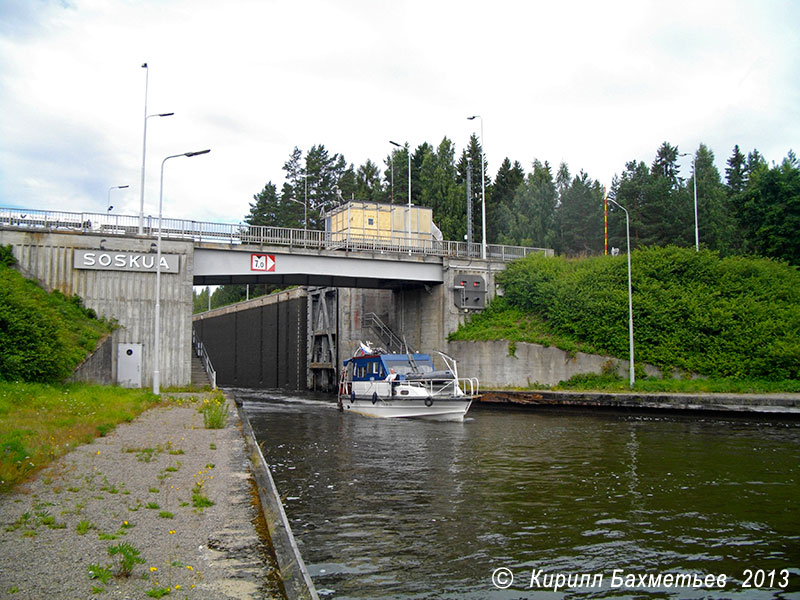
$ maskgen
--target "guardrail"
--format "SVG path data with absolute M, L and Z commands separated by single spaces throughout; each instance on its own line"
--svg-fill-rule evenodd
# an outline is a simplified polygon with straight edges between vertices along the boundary
M 201 359 L 204 368 L 209 378 L 209 381 L 212 389 L 217 389 L 216 380 L 216 372 L 212 365 L 211 361 L 202 341 L 197 338 L 194 328 L 192 330 L 192 341 L 195 354 Z
M 168 218 L 162 218 L 161 233 L 163 238 L 191 240 L 197 243 L 212 242 L 237 245 L 276 246 L 322 250 L 362 251 L 461 258 L 480 258 L 481 244 L 432 239 L 424 236 L 412 236 L 397 232 L 391 237 L 353 235 L 348 232 L 334 232 L 242 224 L 218 223 Z M 139 217 L 132 215 L 116 215 L 97 213 L 34 210 L 0 207 L 0 226 L 23 229 L 84 232 L 106 235 L 135 236 L 139 234 Z M 489 244 L 487 248 L 487 258 L 507 262 L 521 258 L 533 253 L 553 254 L 551 249 Z M 143 219 L 142 236 L 155 237 L 158 232 L 158 217 L 147 216 Z

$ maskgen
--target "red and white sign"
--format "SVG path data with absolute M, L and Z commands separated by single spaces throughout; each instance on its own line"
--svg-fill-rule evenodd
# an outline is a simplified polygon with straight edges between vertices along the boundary
M 275 259 L 274 255 L 260 254 L 251 254 L 251 271 L 275 272 Z

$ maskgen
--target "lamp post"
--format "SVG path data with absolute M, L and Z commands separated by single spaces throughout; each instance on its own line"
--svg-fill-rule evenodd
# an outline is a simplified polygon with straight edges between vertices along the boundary
M 468 120 L 480 119 L 481 125 L 481 148 L 482 192 L 482 201 L 481 205 L 482 209 L 482 235 L 481 258 L 486 259 L 487 255 L 486 224 L 485 186 L 485 176 L 484 155 L 485 157 L 484 145 L 483 120 L 480 115 L 475 115 L 468 117 Z
M 696 154 L 692 158 L 693 178 L 694 211 L 695 235 L 696 252 L 699 252 L 699 235 L 698 214 L 697 191 L 697 175 Z M 691 153 L 682 153 L 678 156 L 689 156 Z
M 111 204 L 111 191 L 114 189 L 124 189 L 129 187 L 129 185 L 123 185 L 121 186 L 113 186 L 109 188 L 108 192 L 108 196 L 107 213 L 114 207 Z
M 629 225 L 629 216 L 628 211 L 613 199 L 609 197 L 607 199 L 625 212 L 626 220 L 627 256 L 628 280 L 629 320 L 629 343 L 630 365 L 629 372 L 630 388 L 633 389 L 635 381 L 634 360 L 633 316 L 632 307 L 632 289 L 631 266 L 630 236 Z
M 162 160 L 161 169 L 159 200 L 159 210 L 157 244 L 156 271 L 156 288 L 154 330 L 154 360 L 153 383 L 153 394 L 160 395 L 160 316 L 161 260 L 162 213 L 164 166 L 167 160 L 181 156 L 192 157 L 209 153 L 210 149 L 200 151 L 190 152 L 168 156 Z
M 144 198 L 145 176 L 146 139 L 147 131 L 147 119 L 154 116 L 161 117 L 165 117 L 174 115 L 174 113 L 162 113 L 147 115 L 147 104 L 149 73 L 149 69 L 147 63 L 143 63 L 142 66 L 146 71 L 145 99 L 144 104 L 143 148 L 142 155 L 141 181 L 140 184 L 140 202 L 139 221 L 138 234 L 143 235 L 143 212 Z
M 409 253 L 411 252 L 410 233 L 411 233 L 410 226 L 411 198 L 411 158 L 410 147 L 407 152 L 408 152 L 408 203 L 406 217 L 407 241 L 409 248 Z M 402 146 L 398 143 L 390 140 L 390 143 L 397 147 L 402 148 Z

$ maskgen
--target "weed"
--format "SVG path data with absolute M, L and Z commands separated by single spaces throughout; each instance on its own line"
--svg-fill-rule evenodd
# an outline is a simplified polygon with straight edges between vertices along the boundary
M 166 511 L 162 511 L 158 514 L 160 518 L 171 519 L 174 517 L 174 513 Z
M 224 428 L 227 421 L 228 411 L 228 404 L 224 397 L 220 394 L 204 399 L 201 409 L 203 415 L 204 425 L 205 429 L 220 429 Z
M 217 449 L 216 444 L 212 442 L 212 443 L 209 444 L 209 448 L 212 450 L 216 450 Z
M 76 529 L 76 533 L 79 535 L 84 535 L 90 531 L 88 530 L 96 529 L 96 526 L 88 520 L 82 520 L 77 524 Z
M 99 532 L 101 533 L 98 533 L 98 539 L 101 540 L 108 541 L 112 540 L 116 540 L 119 536 L 115 534 L 111 534 L 103 532 Z
M 159 488 L 155 487 L 151 487 L 150 489 L 149 487 L 149 492 L 152 493 L 158 493 L 160 492 Z
M 160 507 L 158 503 L 154 502 L 150 502 L 145 505 L 146 510 L 147 509 L 158 510 Z
M 117 545 L 108 547 L 107 551 L 109 555 L 115 562 L 115 574 L 120 577 L 129 577 L 136 564 L 142 564 L 146 562 L 140 555 L 140 551 L 134 546 L 128 543 L 124 542 Z
M 145 592 L 147 596 L 153 598 L 162 598 L 162 597 L 170 594 L 170 587 L 163 587 L 161 588 L 154 588 Z
M 192 492 L 192 505 L 196 508 L 201 509 L 212 506 L 216 504 L 208 498 L 203 492 L 202 488 L 202 484 L 196 483 L 194 488 Z
M 88 568 L 88 573 L 89 579 L 95 579 L 100 580 L 103 584 L 107 584 L 113 574 L 108 566 L 102 566 L 98 564 L 90 564 Z

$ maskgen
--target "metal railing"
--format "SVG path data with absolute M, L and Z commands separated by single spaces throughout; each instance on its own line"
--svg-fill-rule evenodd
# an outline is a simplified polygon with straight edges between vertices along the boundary
M 388 351 L 394 353 L 401 353 L 405 351 L 406 345 L 403 340 L 396 335 L 374 312 L 368 312 L 363 314 L 362 328 L 368 328 L 378 337 L 380 342 L 385 345 Z
M 191 240 L 196 243 L 211 242 L 236 245 L 276 246 L 322 250 L 362 251 L 460 258 L 480 258 L 481 244 L 432 239 L 430 236 L 412 236 L 399 232 L 389 237 L 354 235 L 350 233 L 225 223 L 218 223 L 168 218 L 162 218 L 162 238 Z M 0 207 L 0 227 L 35 230 L 70 231 L 107 235 L 136 236 L 139 231 L 139 217 L 134 215 L 34 210 Z M 554 254 L 551 249 L 489 244 L 487 248 L 487 259 L 509 262 L 534 253 Z M 158 231 L 158 217 L 146 216 L 143 221 L 142 234 L 147 237 L 155 237 Z
M 212 389 L 217 389 L 216 380 L 216 372 L 212 365 L 211 361 L 202 341 L 197 337 L 194 328 L 192 330 L 192 343 L 196 356 L 200 358 L 202 362 L 209 379 L 210 384 Z

